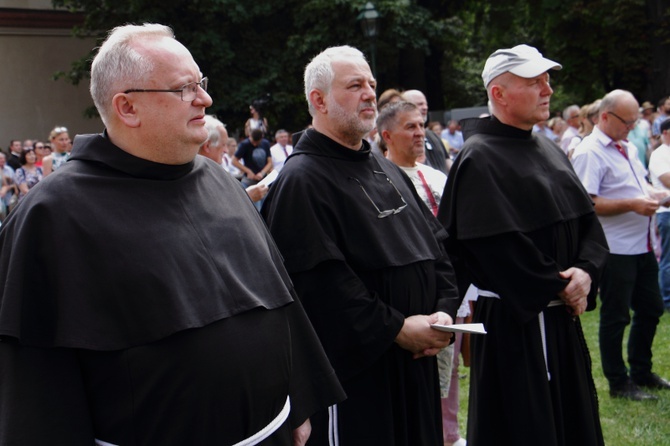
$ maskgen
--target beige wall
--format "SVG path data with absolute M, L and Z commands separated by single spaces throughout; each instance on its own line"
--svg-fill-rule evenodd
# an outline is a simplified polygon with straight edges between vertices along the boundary
M 64 80 L 53 81 L 52 76 L 57 71 L 68 71 L 71 61 L 85 55 L 96 45 L 93 39 L 80 39 L 69 36 L 69 30 L 39 30 L 2 28 L 0 32 L 0 60 L 2 60 L 3 73 L 0 77 L 0 147 L 6 150 L 10 139 L 22 139 L 31 138 L 46 139 L 50 130 L 56 125 L 65 126 L 70 130 L 70 138 L 79 133 L 101 132 L 103 127 L 100 119 L 91 119 L 83 117 L 83 111 L 93 104 L 89 94 L 87 80 L 75 86 Z
M 38 9 L 48 10 L 53 8 L 52 5 L 51 0 L 0 0 L 0 7 L 13 8 Z

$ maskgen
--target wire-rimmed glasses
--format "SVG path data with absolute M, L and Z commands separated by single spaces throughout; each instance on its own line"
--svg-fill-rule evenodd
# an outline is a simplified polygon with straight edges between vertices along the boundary
M 349 177 L 349 179 L 355 181 L 378 213 L 377 218 L 380 219 L 385 218 L 391 215 L 397 214 L 403 211 L 407 206 L 407 204 L 399 190 L 397 188 L 386 174 L 385 172 L 373 171 L 374 174 L 380 175 L 384 175 L 386 180 L 394 189 L 402 201 L 403 205 L 397 208 L 393 209 L 385 210 L 381 210 L 375 203 L 359 180 L 353 177 Z
M 630 121 L 625 120 L 615 113 L 611 111 L 607 111 L 607 113 L 615 117 L 626 126 L 626 127 L 631 129 L 635 127 L 639 121 L 639 119 L 637 119 Z
M 192 82 L 184 85 L 178 89 L 129 89 L 123 92 L 126 94 L 136 92 L 163 92 L 180 93 L 182 101 L 191 102 L 196 99 L 198 91 L 198 87 L 202 88 L 205 91 L 207 91 L 208 83 L 208 77 L 203 77 L 201 81 L 197 82 Z

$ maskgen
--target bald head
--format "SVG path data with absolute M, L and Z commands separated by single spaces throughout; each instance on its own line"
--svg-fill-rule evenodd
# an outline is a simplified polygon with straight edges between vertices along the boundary
M 599 111 L 600 115 L 599 121 L 597 127 L 614 141 L 619 141 L 627 138 L 628 133 L 634 128 L 639 117 L 639 105 L 633 94 L 628 91 L 622 90 L 614 90 L 604 96 L 601 102 Z
M 428 114 L 428 105 L 427 100 L 425 96 L 421 91 L 417 90 L 406 90 L 402 95 L 403 100 L 414 104 L 418 107 L 420 112 L 424 119 L 424 121 L 427 120 Z

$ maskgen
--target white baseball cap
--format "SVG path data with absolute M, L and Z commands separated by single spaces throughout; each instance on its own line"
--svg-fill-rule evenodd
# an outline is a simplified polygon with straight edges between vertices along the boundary
M 562 66 L 557 62 L 544 58 L 540 52 L 535 48 L 524 44 L 520 44 L 510 49 L 500 49 L 491 54 L 486 62 L 482 75 L 485 87 L 496 77 L 507 72 L 510 72 L 520 77 L 527 78 L 533 78 L 551 69 L 561 70 Z

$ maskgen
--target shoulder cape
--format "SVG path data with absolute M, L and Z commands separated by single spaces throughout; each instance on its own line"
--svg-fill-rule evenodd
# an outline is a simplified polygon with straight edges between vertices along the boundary
M 423 260 L 435 260 L 441 256 L 440 241 L 446 237 L 446 232 L 421 201 L 407 176 L 394 164 L 371 153 L 369 145 L 364 141 L 362 150 L 356 151 L 344 147 L 314 129 L 304 132 L 266 198 L 262 212 L 285 260 L 286 267 L 290 273 L 305 271 L 326 260 L 343 260 L 359 271 L 406 265 Z M 382 211 L 401 208 L 404 204 L 408 204 L 401 212 L 379 219 L 377 208 Z
M 558 146 L 543 136 L 502 124 L 494 118 L 474 118 L 462 121 L 466 142 L 450 171 L 438 218 L 444 223 L 450 236 L 459 239 L 472 239 L 512 232 L 528 232 L 594 212 L 593 204 L 567 158 Z
M 162 165 L 137 158 L 118 148 L 103 134 L 76 137 L 71 159 L 57 171 L 33 188 L 2 226 L 0 239 L 0 335 L 15 337 L 23 344 L 41 347 L 66 347 L 106 350 L 120 349 L 155 341 L 181 330 L 198 327 L 258 307 L 277 308 L 293 301 L 293 289 L 276 248 L 257 212 L 239 184 L 217 164 L 199 156 L 192 162 L 179 166 Z

